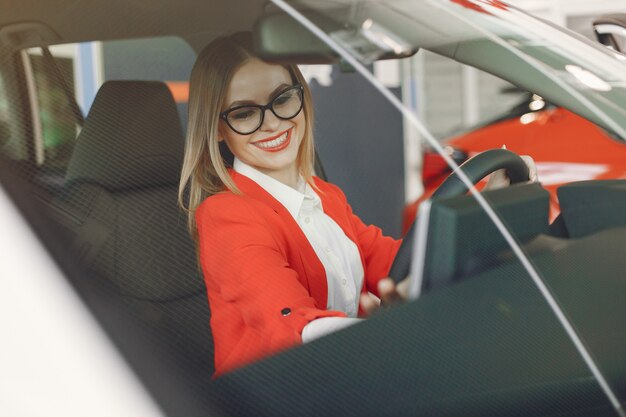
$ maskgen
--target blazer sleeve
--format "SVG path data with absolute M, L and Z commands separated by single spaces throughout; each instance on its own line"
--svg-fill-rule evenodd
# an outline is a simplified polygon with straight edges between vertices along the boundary
M 357 245 L 360 249 L 364 265 L 364 281 L 366 290 L 378 296 L 379 296 L 377 287 L 380 280 L 388 276 L 392 264 L 402 242 L 401 238 L 397 240 L 387 236 L 384 236 L 381 229 L 373 225 L 366 225 L 352 210 L 343 191 L 338 187 L 332 184 L 326 183 L 332 188 L 334 193 L 341 199 L 345 207 L 346 212 L 351 227 L 354 232 Z
M 240 199 L 233 203 L 237 196 L 218 198 L 214 196 L 200 206 L 196 213 L 199 241 L 199 256 L 210 298 L 219 299 L 219 303 L 235 309 L 243 322 L 242 331 L 253 332 L 261 356 L 297 343 L 301 343 L 301 333 L 304 326 L 316 318 L 332 316 L 345 317 L 344 313 L 316 308 L 314 300 L 300 281 L 297 273 L 289 265 L 285 244 L 280 241 L 286 238 L 272 230 L 268 222 L 259 214 L 259 210 L 244 199 Z

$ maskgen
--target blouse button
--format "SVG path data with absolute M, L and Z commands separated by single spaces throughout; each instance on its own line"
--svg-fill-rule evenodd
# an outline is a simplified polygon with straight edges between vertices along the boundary
M 289 316 L 291 313 L 291 309 L 289 308 L 283 308 L 281 311 L 282 316 Z
M 306 224 L 310 223 L 310 218 L 309 217 L 305 217 L 305 220 L 304 218 L 305 223 L 308 223 Z
M 344 287 L 347 283 L 346 279 L 343 279 L 341 282 L 343 286 L 344 284 Z

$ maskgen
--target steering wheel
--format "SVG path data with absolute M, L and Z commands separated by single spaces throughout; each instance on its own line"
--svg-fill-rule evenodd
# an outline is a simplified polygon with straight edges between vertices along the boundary
M 475 184 L 488 175 L 500 169 L 505 169 L 506 173 L 510 180 L 511 184 L 529 181 L 529 170 L 523 159 L 518 155 L 505 149 L 493 149 L 481 153 L 464 162 L 460 167 L 465 173 L 471 182 Z M 390 269 L 389 276 L 397 283 L 407 277 L 410 271 L 414 232 L 416 220 L 414 220 L 401 245 Z M 430 199 L 448 198 L 466 193 L 469 189 L 461 180 L 455 171 L 449 175 L 433 194 Z

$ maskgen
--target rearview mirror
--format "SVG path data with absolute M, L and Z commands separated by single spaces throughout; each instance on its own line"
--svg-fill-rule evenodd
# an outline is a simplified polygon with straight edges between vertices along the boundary
M 256 23 L 254 29 L 254 47 L 259 56 L 264 60 L 272 62 L 285 62 L 301 64 L 325 64 L 332 63 L 338 60 L 338 56 L 331 48 L 289 15 L 282 13 L 264 15 Z M 338 29 L 338 24 L 314 12 L 310 12 L 305 15 L 323 30 L 334 30 Z
M 288 62 L 300 64 L 326 64 L 340 61 L 339 55 L 315 35 L 289 15 L 282 13 L 264 15 L 256 22 L 254 32 L 255 47 L 256 51 L 262 59 L 272 62 Z M 417 52 L 417 48 L 405 41 L 383 25 L 369 18 L 363 22 L 353 26 L 338 22 L 324 15 L 311 11 L 303 11 L 303 15 L 326 33 L 353 56 L 365 64 L 369 64 L 377 60 L 405 58 Z

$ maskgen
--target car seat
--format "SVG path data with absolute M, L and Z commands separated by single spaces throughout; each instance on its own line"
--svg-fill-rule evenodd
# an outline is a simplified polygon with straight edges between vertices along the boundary
M 55 212 L 70 232 L 69 253 L 76 270 L 69 276 L 114 341 L 167 414 L 186 415 L 202 415 L 207 411 L 203 400 L 213 372 L 213 347 L 209 324 L 210 313 L 204 283 L 198 268 L 194 245 L 187 231 L 185 214 L 177 207 L 177 192 L 183 155 L 184 139 L 175 102 L 164 83 L 144 81 L 108 81 L 101 87 L 79 135 L 67 170 L 62 194 L 54 200 Z

